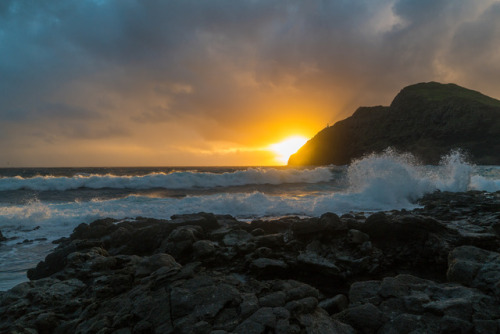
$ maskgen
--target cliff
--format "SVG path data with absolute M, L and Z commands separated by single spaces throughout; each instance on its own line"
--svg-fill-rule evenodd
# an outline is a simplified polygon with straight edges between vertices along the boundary
M 353 115 L 322 130 L 289 158 L 288 165 L 326 165 L 330 164 L 341 165 L 348 164 L 354 159 L 373 152 L 379 152 L 391 146 L 399 151 L 411 152 L 424 163 L 435 164 L 439 162 L 441 156 L 453 149 L 463 149 L 474 163 L 500 165 L 500 105 L 500 101 L 454 84 L 444 84 L 431 82 L 412 85 L 402 89 L 389 106 L 359 107 Z

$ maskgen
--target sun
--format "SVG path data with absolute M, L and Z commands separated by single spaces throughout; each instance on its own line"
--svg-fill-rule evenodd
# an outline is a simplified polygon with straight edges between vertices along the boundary
M 289 157 L 293 154 L 308 141 L 308 138 L 301 136 L 291 136 L 277 143 L 269 145 L 268 149 L 276 154 L 275 160 L 283 164 L 287 164 Z

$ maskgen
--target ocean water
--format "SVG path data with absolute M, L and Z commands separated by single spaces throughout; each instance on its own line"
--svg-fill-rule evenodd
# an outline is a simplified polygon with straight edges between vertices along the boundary
M 89 223 L 99 218 L 110 217 L 121 219 L 132 219 L 136 217 L 169 218 L 172 214 L 192 213 L 200 211 L 232 215 L 242 220 L 261 218 L 268 219 L 290 215 L 309 216 L 318 216 L 326 212 L 341 214 L 354 211 L 368 212 L 417 207 L 416 201 L 425 194 L 437 190 L 457 192 L 471 190 L 482 190 L 492 192 L 500 190 L 500 166 L 475 166 L 466 162 L 459 152 L 453 152 L 443 158 L 440 166 L 426 166 L 418 164 L 410 154 L 400 154 L 389 150 L 382 154 L 370 155 L 347 166 L 335 166 L 308 168 L 269 167 L 109 168 L 56 168 L 0 169 L 0 231 L 10 240 L 0 243 L 0 290 L 6 290 L 25 280 L 27 269 L 35 266 L 55 247 L 51 241 L 69 235 L 76 226 L 82 222 Z

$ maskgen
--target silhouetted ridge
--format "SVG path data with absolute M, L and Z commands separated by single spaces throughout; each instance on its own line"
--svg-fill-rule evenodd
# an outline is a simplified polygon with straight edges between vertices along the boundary
M 353 115 L 322 130 L 289 159 L 289 165 L 326 165 L 330 164 L 343 165 L 368 153 L 379 152 L 389 147 L 414 154 L 425 163 L 432 164 L 438 163 L 441 156 L 453 149 L 461 149 L 467 152 L 476 164 L 500 164 L 500 101 L 454 84 L 444 84 L 430 82 L 416 84 L 403 88 L 393 101 L 390 106 L 361 107 L 356 110 Z

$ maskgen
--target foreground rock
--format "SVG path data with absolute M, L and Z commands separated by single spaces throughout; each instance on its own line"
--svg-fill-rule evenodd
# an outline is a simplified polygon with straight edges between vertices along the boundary
M 331 213 L 308 219 L 289 217 L 273 221 L 240 222 L 229 216 L 218 216 L 204 213 L 174 216 L 169 221 L 141 218 L 124 222 L 106 219 L 78 226 L 69 238 L 60 240 L 56 249 L 27 274 L 31 280 L 0 294 L 0 332 L 7 333 L 344 333 L 500 333 L 500 256 L 499 251 L 500 194 L 470 192 L 461 194 L 435 193 L 422 200 L 423 208 L 412 211 L 397 211 L 368 215 L 358 214 L 339 216 Z

